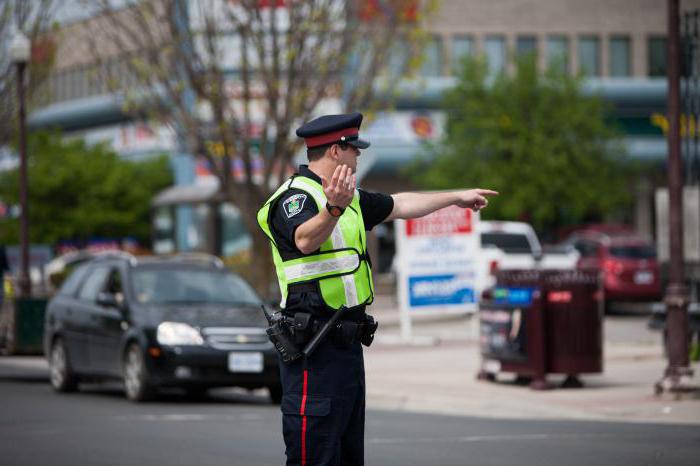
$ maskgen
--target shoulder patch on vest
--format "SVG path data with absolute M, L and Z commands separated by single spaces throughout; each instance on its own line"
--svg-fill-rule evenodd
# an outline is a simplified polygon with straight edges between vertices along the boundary
M 307 198 L 307 194 L 295 194 L 286 199 L 283 203 L 283 207 L 288 219 L 302 211 L 305 202 Z

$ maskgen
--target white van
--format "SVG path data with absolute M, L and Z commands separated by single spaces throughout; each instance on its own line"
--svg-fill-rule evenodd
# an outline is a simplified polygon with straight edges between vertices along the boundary
M 575 269 L 580 256 L 577 250 L 572 247 L 555 248 L 544 250 L 532 226 L 524 222 L 502 221 L 480 221 L 478 225 L 481 242 L 481 262 L 479 282 L 482 284 L 481 291 L 489 288 L 495 284 L 495 270 L 528 269 Z

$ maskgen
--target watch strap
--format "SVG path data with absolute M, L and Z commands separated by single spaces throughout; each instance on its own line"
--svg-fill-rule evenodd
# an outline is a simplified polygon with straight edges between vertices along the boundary
M 326 204 L 326 208 L 331 215 L 331 216 L 336 217 L 340 217 L 343 213 L 345 209 L 338 206 L 336 206 L 332 205 L 327 202 Z

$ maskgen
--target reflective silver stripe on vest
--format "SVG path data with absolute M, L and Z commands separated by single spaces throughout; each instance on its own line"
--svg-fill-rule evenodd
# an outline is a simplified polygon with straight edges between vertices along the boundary
M 352 271 L 359 267 L 359 257 L 354 254 L 349 256 L 338 258 L 333 258 L 315 262 L 303 263 L 290 266 L 284 267 L 286 278 L 291 281 L 306 278 L 312 278 L 320 274 L 328 274 Z
M 344 287 L 346 306 L 351 307 L 359 305 L 354 274 L 341 276 Z M 290 187 L 298 186 L 312 195 L 319 205 L 324 206 L 327 201 L 325 194 L 315 186 L 300 179 L 294 178 Z M 334 249 L 343 249 L 347 247 L 340 228 L 340 222 L 338 222 L 332 231 L 331 238 Z M 359 195 L 356 189 L 354 195 Z
M 346 306 L 351 307 L 359 305 L 358 300 L 355 281 L 354 274 L 346 275 L 340 276 L 343 282 L 346 301 Z M 342 249 L 346 247 L 346 244 L 344 239 L 338 222 L 331 235 L 334 249 Z

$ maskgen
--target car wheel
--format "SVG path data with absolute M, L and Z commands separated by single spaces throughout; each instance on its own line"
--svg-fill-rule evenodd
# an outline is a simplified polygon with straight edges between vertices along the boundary
M 49 372 L 51 385 L 55 391 L 64 393 L 76 391 L 77 389 L 78 379 L 71 369 L 69 358 L 62 339 L 56 339 L 51 348 L 49 359 Z
M 149 378 L 144 355 L 138 344 L 132 343 L 128 348 L 125 354 L 123 365 L 123 379 L 126 397 L 130 400 L 138 402 L 152 399 L 155 394 L 155 390 L 149 383 Z
M 283 393 L 281 384 L 278 384 L 280 383 L 268 386 L 268 388 L 270 395 L 271 402 L 274 404 L 280 404 L 282 400 Z

